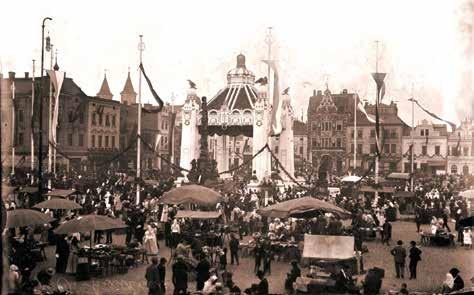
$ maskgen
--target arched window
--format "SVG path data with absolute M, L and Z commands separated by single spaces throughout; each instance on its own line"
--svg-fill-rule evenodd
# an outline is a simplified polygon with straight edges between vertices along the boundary
M 463 174 L 467 176 L 468 174 L 469 176 L 469 167 L 466 165 L 464 165 L 463 168 Z
M 451 168 L 451 174 L 457 174 L 458 170 L 457 172 L 457 166 L 456 165 L 452 165 Z

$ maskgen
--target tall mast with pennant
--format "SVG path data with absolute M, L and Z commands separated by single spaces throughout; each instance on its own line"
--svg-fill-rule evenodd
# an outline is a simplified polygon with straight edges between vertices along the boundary
M 141 187 L 140 183 L 141 171 L 141 119 L 142 107 L 141 100 L 142 92 L 141 88 L 142 84 L 142 73 L 143 72 L 139 71 L 139 80 L 138 97 L 137 114 L 138 112 L 137 133 L 137 162 L 136 169 L 137 167 L 136 175 L 137 179 L 136 204 L 138 205 L 140 202 L 140 193 Z M 140 65 L 142 64 L 142 55 L 145 48 L 145 45 L 143 41 L 143 35 L 139 35 L 140 39 L 138 46 L 139 53 L 139 57 Z
M 379 164 L 381 153 L 382 148 L 380 138 L 380 127 L 379 104 L 383 96 L 382 91 L 384 87 L 384 81 L 386 74 L 379 72 L 379 41 L 375 41 L 376 45 L 376 56 L 375 73 L 372 73 L 372 76 L 376 84 L 377 91 L 376 92 L 375 111 L 376 123 L 375 121 L 376 145 L 375 171 L 375 182 L 377 185 L 379 181 L 378 177 L 379 171 Z

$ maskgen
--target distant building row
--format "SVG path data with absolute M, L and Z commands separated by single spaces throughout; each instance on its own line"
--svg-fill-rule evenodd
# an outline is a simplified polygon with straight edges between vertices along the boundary
M 105 74 L 100 90 L 96 96 L 89 96 L 85 94 L 72 78 L 66 77 L 61 90 L 59 108 L 59 114 L 57 136 L 57 164 L 66 168 L 73 168 L 77 171 L 84 171 L 99 168 L 103 165 L 125 169 L 136 167 L 137 103 L 129 72 L 121 95 L 121 101 L 112 100 L 113 96 L 111 92 Z M 2 111 L 2 154 L 4 161 L 3 166 L 12 167 L 12 148 L 14 143 L 16 156 L 14 161 L 17 167 L 29 168 L 31 159 L 31 132 L 34 132 L 35 151 L 37 147 L 38 118 L 31 116 L 32 102 L 32 79 L 26 72 L 23 78 L 16 77 L 14 72 L 10 72 L 8 78 L 0 77 Z M 166 161 L 162 161 L 154 155 L 155 151 L 168 160 L 172 154 L 179 156 L 179 146 L 176 153 L 171 152 L 171 133 L 172 129 L 171 118 L 172 108 L 167 104 L 160 113 L 142 112 L 142 137 L 154 150 L 142 147 L 142 168 L 161 169 L 167 165 Z M 45 83 L 43 87 L 43 162 L 47 162 L 48 142 L 49 90 L 49 79 L 45 77 Z M 143 108 L 151 111 L 156 107 L 145 103 Z M 15 122 L 14 133 L 12 130 L 13 104 L 15 115 Z M 16 100 L 12 100 L 13 83 Z M 162 137 L 155 147 L 158 133 Z M 174 137 L 180 140 L 179 133 Z M 41 79 L 36 78 L 36 84 Z

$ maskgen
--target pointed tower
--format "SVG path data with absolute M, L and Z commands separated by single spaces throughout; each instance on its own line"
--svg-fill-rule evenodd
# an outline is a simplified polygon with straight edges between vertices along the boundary
M 136 101 L 137 94 L 134 90 L 133 85 L 131 81 L 130 74 L 130 68 L 128 71 L 128 75 L 123 89 L 121 93 L 121 103 L 131 105 L 137 102 Z
M 100 89 L 98 93 L 97 92 L 97 96 L 101 98 L 106 99 L 112 100 L 113 95 L 110 90 L 110 87 L 109 87 L 106 75 L 106 73 L 104 73 L 104 78 Z

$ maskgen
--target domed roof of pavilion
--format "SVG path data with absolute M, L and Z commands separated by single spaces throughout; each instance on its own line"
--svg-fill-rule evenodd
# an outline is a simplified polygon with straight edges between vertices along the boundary
M 208 103 L 208 110 L 214 109 L 217 110 L 224 108 L 231 110 L 239 109 L 237 110 L 253 109 L 255 101 L 258 99 L 257 90 L 254 85 L 255 79 L 255 74 L 246 68 L 245 61 L 245 57 L 242 53 L 237 56 L 237 63 L 235 68 L 230 70 L 227 75 L 227 86 L 219 91 Z

